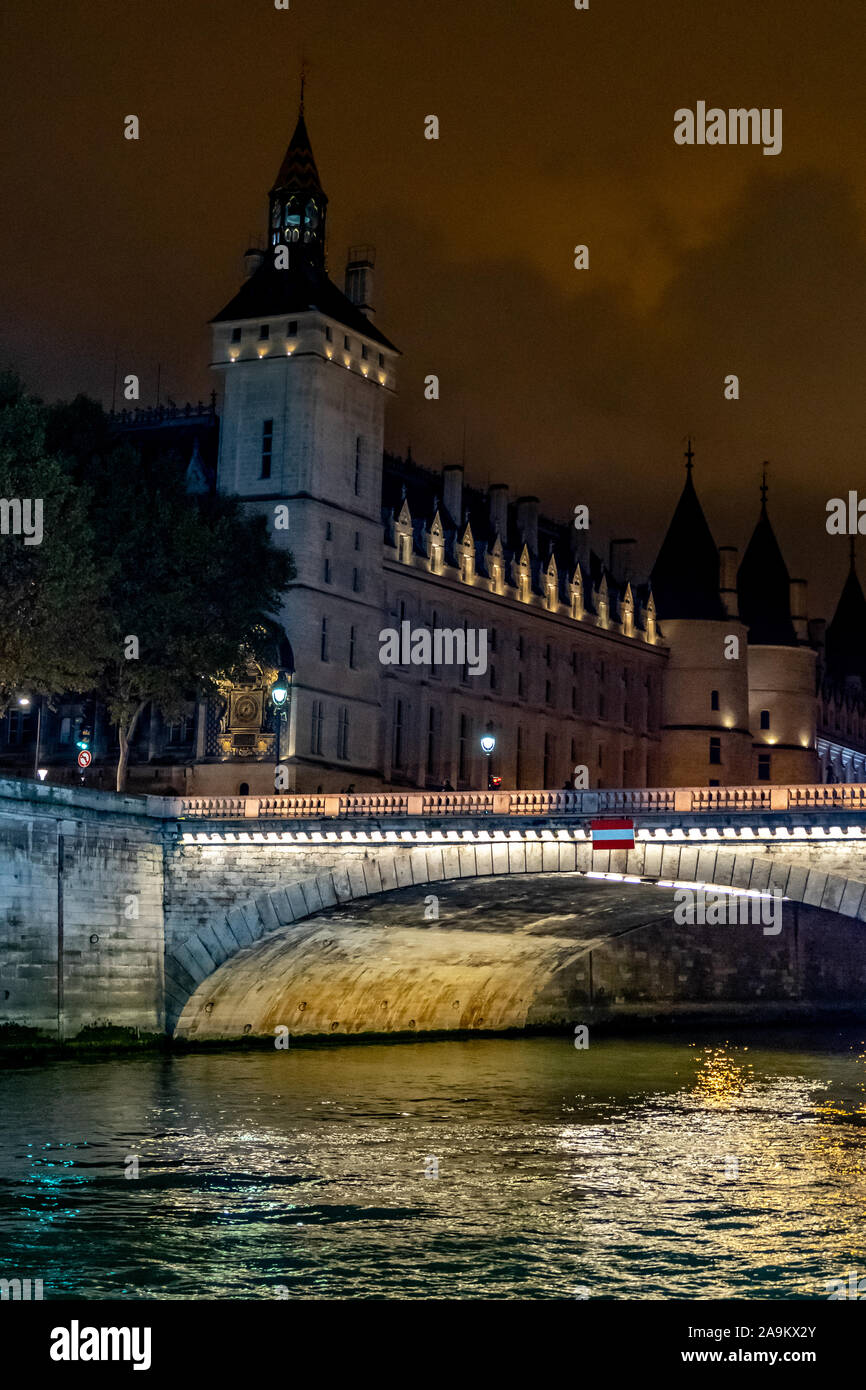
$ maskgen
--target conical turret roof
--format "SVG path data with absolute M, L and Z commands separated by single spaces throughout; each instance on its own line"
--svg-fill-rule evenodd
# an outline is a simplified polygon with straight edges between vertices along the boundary
M 766 499 L 766 481 L 762 485 L 762 500 L 760 516 L 746 550 L 737 575 L 738 608 L 741 620 L 748 628 L 748 642 L 754 645 L 798 645 L 790 608 L 790 577 L 767 512 Z
M 866 687 L 866 600 L 855 567 L 852 542 L 851 565 L 833 617 L 827 628 L 825 640 L 826 666 L 829 674 L 842 681 L 847 677 L 858 676 Z
M 687 478 L 651 574 L 651 584 L 659 619 L 701 619 L 720 620 L 726 616 L 719 589 L 719 555 L 695 489 L 692 477 L 693 454 L 690 442 L 687 454 Z
M 305 122 L 303 106 L 301 106 L 295 130 L 285 154 L 272 191 L 283 190 L 298 190 L 322 192 L 322 187 Z

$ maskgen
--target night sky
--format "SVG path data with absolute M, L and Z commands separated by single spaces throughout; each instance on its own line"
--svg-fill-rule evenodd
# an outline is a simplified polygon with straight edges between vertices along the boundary
M 143 404 L 153 403 L 160 361 L 163 398 L 196 399 L 210 392 L 208 321 L 239 287 L 246 244 L 265 233 L 266 198 L 296 121 L 301 52 L 309 65 L 305 115 L 329 205 L 329 271 L 341 288 L 347 245 L 370 241 L 377 247 L 377 324 L 404 352 L 386 443 L 432 466 L 461 460 L 465 426 L 467 478 L 477 484 L 503 480 L 564 518 L 579 501 L 589 504 L 596 549 L 612 536 L 639 536 L 641 565 L 650 567 L 682 484 L 685 435 L 694 434 L 697 484 L 716 542 L 744 547 L 758 514 L 761 461 L 770 459 L 770 509 L 791 573 L 810 579 L 810 613 L 829 617 L 847 566 L 848 538 L 826 535 L 826 499 L 866 485 L 861 459 L 866 433 L 866 106 L 862 98 L 866 20 L 862 0 L 660 0 L 592 0 L 584 13 L 569 0 L 376 0 L 293 0 L 287 13 L 268 0 L 66 0 L 48 5 L 11 0 L 1 14 L 4 215 L 0 233 L 5 285 L 0 358 L 49 400 L 85 391 L 110 404 L 113 364 L 141 375 Z M 758 146 L 681 148 L 673 142 L 675 109 L 707 105 L 783 108 L 783 152 L 767 158 Z M 440 375 L 441 400 L 424 401 L 423 376 Z M 140 116 L 141 141 L 123 139 L 123 116 Z M 573 246 L 590 245 L 590 271 L 573 269 Z M 741 400 L 724 400 L 723 378 L 738 373 Z M 440 117 L 440 141 L 423 139 L 425 115 Z

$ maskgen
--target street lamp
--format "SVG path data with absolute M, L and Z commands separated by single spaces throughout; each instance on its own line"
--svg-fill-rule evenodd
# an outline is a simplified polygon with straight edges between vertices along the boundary
M 491 759 L 496 746 L 496 739 L 493 734 L 489 733 L 481 736 L 480 741 L 481 749 L 487 760 L 487 789 L 491 790 L 493 786 L 493 781 L 491 773 L 492 764 Z
M 34 761 L 34 774 L 42 780 L 44 780 L 44 773 L 40 775 L 39 766 L 39 761 L 41 737 L 42 707 L 44 703 L 41 696 L 39 700 L 37 714 L 37 720 L 36 743 Z M 18 704 L 23 708 L 29 710 L 32 703 L 30 697 L 22 696 L 18 700 Z
M 281 735 L 283 723 L 288 720 L 291 702 L 291 686 L 293 671 L 287 675 L 285 669 L 281 668 L 275 681 L 271 687 L 270 696 L 277 724 L 276 735 L 276 770 L 281 766 Z M 275 787 L 278 774 L 275 770 Z

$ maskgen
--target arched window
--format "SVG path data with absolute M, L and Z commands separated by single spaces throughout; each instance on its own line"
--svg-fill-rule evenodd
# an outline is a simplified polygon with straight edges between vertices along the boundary
M 314 200 L 309 200 L 306 205 L 304 213 L 304 241 L 309 242 L 316 234 L 319 223 L 319 213 L 318 208 Z
M 241 796 L 249 796 L 249 784 L 246 782 L 241 782 L 239 786 L 238 793 Z
M 295 197 L 291 197 L 285 205 L 285 241 L 294 242 L 299 240 L 301 215 L 299 200 Z

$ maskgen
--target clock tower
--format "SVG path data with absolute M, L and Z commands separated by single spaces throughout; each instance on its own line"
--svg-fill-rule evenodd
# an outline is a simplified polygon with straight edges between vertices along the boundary
M 379 633 L 383 600 L 381 507 L 385 401 L 395 388 L 396 348 L 327 274 L 325 252 L 327 204 L 306 126 L 302 100 L 296 127 L 268 198 L 267 250 L 247 252 L 247 281 L 213 321 L 213 366 L 225 376 L 217 486 L 267 518 L 274 543 L 290 549 L 297 570 L 278 616 L 292 644 L 296 665 L 289 728 L 283 735 L 283 762 L 289 769 L 289 790 L 334 790 L 371 784 L 373 769 L 381 765 Z M 274 791 L 273 762 L 246 761 L 237 774 L 253 795 Z M 242 747 L 228 755 L 242 761 Z

